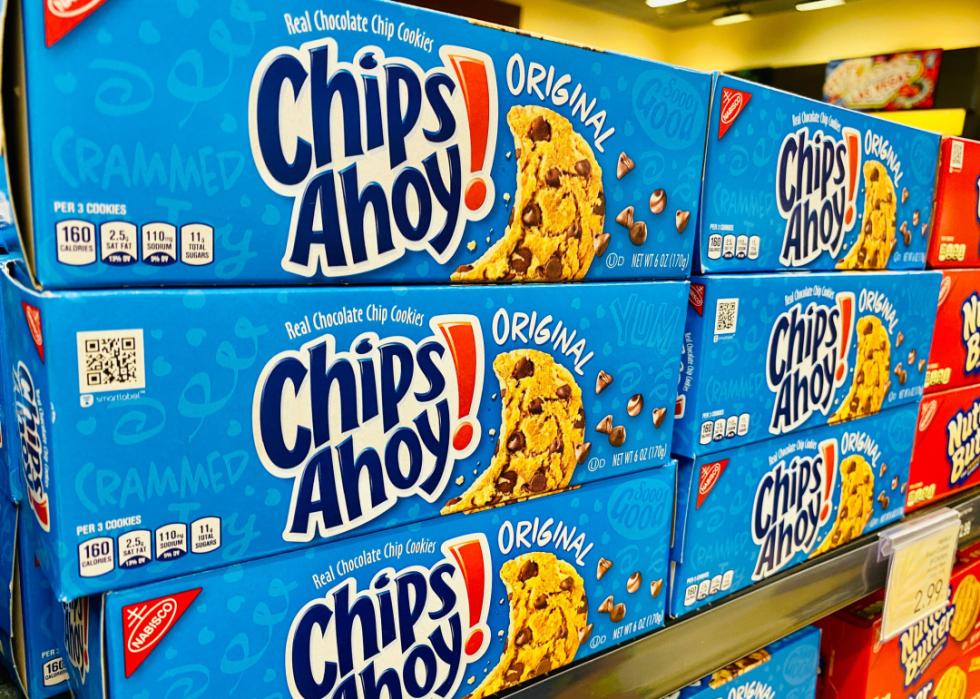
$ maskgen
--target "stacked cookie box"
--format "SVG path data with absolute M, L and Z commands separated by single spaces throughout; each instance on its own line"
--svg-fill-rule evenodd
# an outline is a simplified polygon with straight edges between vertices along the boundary
M 663 625 L 676 470 L 671 456 L 677 368 L 698 210 L 711 76 L 627 57 L 591 51 L 402 6 L 364 0 L 254 11 L 226 1 L 168 7 L 112 2 L 65 25 L 36 3 L 10 2 L 4 87 L 9 170 L 23 258 L 3 268 L 10 429 L 16 482 L 23 493 L 20 523 L 57 600 L 66 604 L 65 666 L 80 697 L 155 696 L 161 679 L 210 696 L 487 696 Z
M 700 217 L 676 411 L 674 449 L 680 462 L 677 511 L 672 552 L 671 616 L 683 615 L 840 546 L 902 517 L 917 407 L 923 392 L 941 274 L 922 270 L 926 256 L 940 137 L 719 74 L 714 79 Z
M 871 699 L 884 696 L 947 699 L 976 696 L 980 689 L 980 664 L 976 661 L 980 640 L 980 625 L 978 619 L 980 600 L 980 545 L 974 544 L 958 553 L 950 583 L 950 597 L 946 607 L 917 623 L 890 640 L 880 641 L 880 633 L 883 593 L 878 593 L 819 622 L 823 635 L 819 696 L 823 699 Z
M 916 509 L 980 483 L 980 318 L 980 206 L 978 200 L 980 173 L 980 143 L 960 138 L 944 138 L 942 142 L 933 229 L 927 261 L 929 267 L 943 272 L 936 318 L 935 337 L 928 360 L 925 394 L 921 402 L 906 505 L 908 509 Z

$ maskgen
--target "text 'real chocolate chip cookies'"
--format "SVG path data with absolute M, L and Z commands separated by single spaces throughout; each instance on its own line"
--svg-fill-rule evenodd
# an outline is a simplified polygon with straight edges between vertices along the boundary
M 867 161 L 863 166 L 865 193 L 863 219 L 857 240 L 845 257 L 838 262 L 837 267 L 844 270 L 885 269 L 896 243 L 896 210 L 897 206 L 895 190 L 887 171 L 881 162 Z
M 442 509 L 442 514 L 478 509 L 537 494 L 565 488 L 569 484 L 580 456 L 584 437 L 585 420 L 581 390 L 568 370 L 555 362 L 551 355 L 537 350 L 523 349 L 499 354 L 492 365 L 499 381 L 502 406 L 500 438 L 489 466 L 459 498 L 454 498 Z
M 508 635 L 505 647 L 498 663 L 471 695 L 471 699 L 486 697 L 570 663 L 574 659 L 586 628 L 588 603 L 583 579 L 571 564 L 545 552 L 530 552 L 505 562 L 501 568 L 500 576 L 505 585 L 510 603 L 510 615 Z
M 450 277 L 455 282 L 508 281 L 540 282 L 578 280 L 585 276 L 592 262 L 603 231 L 605 208 L 601 170 L 591 148 L 583 137 L 574 131 L 570 122 L 552 110 L 536 106 L 515 106 L 509 110 L 507 119 L 515 140 L 518 181 L 511 219 L 502 238 L 474 263 L 461 265 Z

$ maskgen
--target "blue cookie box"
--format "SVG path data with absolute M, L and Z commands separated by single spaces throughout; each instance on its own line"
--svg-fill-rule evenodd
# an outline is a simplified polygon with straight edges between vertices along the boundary
M 594 259 L 587 280 L 682 278 L 689 273 L 697 218 L 711 78 L 708 74 L 566 44 L 424 10 L 372 0 L 275 4 L 238 0 L 200 2 L 120 0 L 105 4 L 51 46 L 46 46 L 43 2 L 10 2 L 23 7 L 23 62 L 26 120 L 7 124 L 11 175 L 32 196 L 15 199 L 15 211 L 37 279 L 46 288 L 173 284 L 446 283 L 457 266 L 472 262 L 504 234 L 518 175 L 506 114 L 513 105 L 541 105 L 563 114 L 589 143 L 603 171 L 607 226 L 614 233 L 604 256 Z M 330 183 L 341 212 L 354 200 L 340 195 L 342 171 L 345 190 L 379 203 L 383 222 L 394 230 L 391 245 L 367 222 L 363 258 L 357 251 L 361 216 L 322 226 L 313 205 L 320 184 Z M 325 47 L 328 74 L 341 76 L 344 117 L 332 116 L 336 149 L 342 127 L 352 143 L 340 154 L 329 153 L 330 117 L 318 120 L 312 97 L 313 51 Z M 612 219 L 629 204 L 648 227 L 647 243 L 636 247 Z M 278 125 L 271 106 L 277 93 L 293 104 L 294 125 Z M 669 209 L 656 217 L 647 206 L 652 190 L 666 190 Z M 635 170 L 618 180 L 617 163 L 623 150 L 636 162 Z M 478 179 L 486 190 L 480 205 L 470 209 L 468 187 Z M 412 103 L 387 104 L 387 94 L 419 95 L 417 121 Z M 691 212 L 687 231 L 678 235 L 674 210 Z M 19 57 L 10 26 L 8 60 Z M 433 155 L 441 184 L 423 162 Z M 457 214 L 458 226 L 444 226 L 447 211 Z M 313 225 L 300 223 L 305 214 L 317 217 Z
M 767 661 L 751 669 L 733 680 L 713 689 L 709 686 L 710 675 L 680 691 L 677 699 L 748 699 L 768 697 L 772 699 L 814 699 L 819 668 L 820 630 L 810 625 L 765 647 L 770 656 Z
M 10 677 L 15 679 L 25 695 L 31 699 L 52 697 L 67 691 L 68 676 L 62 657 L 63 628 L 64 614 L 46 579 L 41 573 L 34 555 L 34 547 L 19 507 L 4 498 L 0 503 L 0 570 L 0 609 L 0 658 Z
M 384 667 L 393 667 L 396 686 L 408 651 L 417 653 L 434 637 L 443 638 L 454 623 L 456 639 L 470 639 L 472 629 L 480 629 L 485 643 L 454 671 L 438 663 L 441 691 L 404 691 L 403 697 L 461 697 L 473 692 L 499 658 L 509 635 L 509 604 L 498 572 L 505 561 L 530 551 L 550 552 L 574 566 L 584 581 L 590 629 L 574 657 L 576 661 L 663 625 L 665 594 L 650 595 L 650 583 L 666 577 L 675 470 L 672 464 L 499 508 L 423 522 L 241 564 L 78 600 L 70 604 L 67 643 L 72 688 L 80 699 L 155 696 L 163 679 L 187 694 L 214 697 L 255 696 L 370 696 L 370 690 L 348 686 L 356 679 L 347 672 L 314 688 L 305 674 L 325 671 L 323 663 L 337 655 L 338 646 L 352 646 L 354 657 L 379 675 Z M 448 564 L 451 574 L 446 580 L 453 593 L 449 608 L 417 635 L 414 647 L 393 625 L 381 653 L 366 660 L 358 639 L 331 629 L 322 612 L 344 586 L 350 594 L 363 591 L 387 568 L 389 585 L 410 575 L 408 569 L 424 572 Z M 130 609 L 154 611 L 162 599 L 194 598 L 163 636 L 152 632 L 142 645 L 151 649 L 136 667 L 125 623 Z M 482 542 L 485 565 L 475 618 L 469 614 L 460 569 L 443 547 L 449 542 Z M 318 613 L 322 623 L 312 628 L 313 651 L 302 646 L 303 633 L 291 634 L 291 628 Z M 618 623 L 597 609 L 609 594 L 626 605 L 625 618 Z M 627 593 L 626 580 L 637 570 L 643 577 L 640 591 Z M 613 561 L 613 567 L 598 581 L 595 574 L 600 557 Z M 512 547 L 516 528 L 531 527 L 528 540 Z M 359 561 L 354 572 L 339 575 L 341 563 Z M 392 611 L 390 598 L 385 608 L 377 593 L 372 609 Z M 568 536 L 542 537 L 541 532 L 557 533 L 565 526 Z M 346 694 L 337 689 L 340 681 L 349 687 Z M 419 660 L 420 673 L 431 666 Z M 434 589 L 422 587 L 430 598 Z
M 873 160 L 883 163 L 892 180 L 897 198 L 895 245 L 887 269 L 924 269 L 939 156 L 939 135 L 722 74 L 714 74 L 699 232 L 695 248 L 694 273 L 766 272 L 790 269 L 833 270 L 857 239 L 863 219 L 864 197 L 863 163 Z M 846 130 L 852 130 L 857 139 L 855 152 L 858 156 L 853 181 L 847 152 L 833 167 L 827 164 L 828 183 L 816 178 L 812 191 L 792 190 L 799 161 L 787 151 L 784 177 L 779 176 L 784 147 L 795 140 L 798 146 L 804 129 L 806 142 L 843 148 L 847 141 Z M 820 230 L 823 243 L 786 246 L 789 223 L 798 212 L 823 211 L 836 209 L 837 217 Z M 907 245 L 899 229 L 904 221 L 912 232 Z M 854 208 L 848 225 L 843 217 L 849 204 Z M 779 189 L 784 188 L 786 205 L 780 204 Z
M 890 387 L 881 409 L 918 402 L 922 396 L 926 366 L 920 372 L 918 363 L 930 353 L 941 274 L 930 272 L 825 273 L 795 273 L 693 277 L 685 331 L 674 443 L 675 454 L 690 458 L 826 424 L 848 395 L 853 380 L 857 355 L 857 319 L 866 316 L 877 316 L 888 333 L 890 345 Z M 816 353 L 806 350 L 807 339 L 791 342 L 793 334 L 787 331 L 804 317 L 813 304 L 807 326 L 824 337 Z M 827 365 L 844 372 L 836 382 L 823 382 Z M 818 386 L 816 400 L 804 404 L 804 385 Z M 907 375 L 903 385 L 894 370 L 900 362 Z M 769 357 L 787 359 L 770 372 Z M 850 318 L 837 310 L 850 303 Z M 800 406 L 796 409 L 776 411 L 777 406 Z
M 20 480 L 48 555 L 44 559 L 58 598 L 63 600 L 276 553 L 358 531 L 371 531 L 439 515 L 443 505 L 466 490 L 489 465 L 501 431 L 500 387 L 492 363 L 500 353 L 529 348 L 550 354 L 582 387 L 585 438 L 592 446 L 572 476 L 571 486 L 664 463 L 670 459 L 677 362 L 688 284 L 684 282 L 439 288 L 280 288 L 34 292 L 15 266 L 8 266 L 5 286 L 11 342 L 8 372 L 17 377 L 15 401 L 28 448 L 20 451 Z M 628 431 L 624 447 L 616 447 L 592 428 L 608 413 Z M 642 414 L 630 417 L 625 407 L 636 392 L 645 396 Z M 613 383 L 597 395 L 595 387 L 600 370 L 613 375 Z M 668 409 L 659 427 L 651 416 L 657 407 Z M 402 365 L 411 384 L 401 385 Z M 359 495 L 352 485 L 359 472 Z
M 910 404 L 846 423 L 818 428 L 679 462 L 677 506 L 672 554 L 670 616 L 679 617 L 732 594 L 770 576 L 805 562 L 832 530 L 840 504 L 841 479 L 840 464 L 848 455 L 860 455 L 870 466 L 874 480 L 871 514 L 863 530 L 865 534 L 902 518 L 918 405 Z M 799 523 L 801 540 L 780 538 L 794 521 Z M 772 506 L 774 492 L 782 505 Z M 777 483 L 791 484 L 790 488 L 778 489 Z M 803 495 L 796 496 L 798 484 Z

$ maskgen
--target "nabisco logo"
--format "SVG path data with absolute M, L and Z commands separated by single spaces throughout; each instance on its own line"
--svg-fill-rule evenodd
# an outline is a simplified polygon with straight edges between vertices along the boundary
M 727 125 L 732 123 L 737 116 L 743 104 L 743 98 L 741 92 L 732 91 L 728 91 L 725 95 L 723 92 L 722 109 L 720 117 L 722 123 Z
M 125 640 L 124 650 L 125 677 L 130 677 L 169 632 L 200 593 L 202 588 L 195 588 L 171 595 L 124 606 L 122 610 L 123 635 Z
M 932 401 L 923 402 L 921 407 L 918 426 L 918 431 L 922 432 L 926 431 L 937 413 L 938 405 L 938 400 L 930 400 Z
M 944 274 L 941 284 L 937 306 L 941 306 L 948 296 L 951 289 L 952 281 L 952 277 Z
M 703 284 L 692 284 L 689 289 L 689 303 L 696 311 L 699 315 L 703 314 L 704 299 L 705 293 L 705 288 Z
M 105 0 L 47 0 L 47 8 L 49 12 L 58 17 L 67 19 L 77 17 L 95 8 Z
M 716 485 L 728 464 L 729 459 L 722 459 L 722 460 L 706 463 L 701 466 L 696 507 L 697 510 Z

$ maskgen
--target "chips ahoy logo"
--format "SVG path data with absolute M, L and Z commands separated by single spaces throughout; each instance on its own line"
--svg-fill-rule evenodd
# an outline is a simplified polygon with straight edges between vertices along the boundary
M 261 177 L 272 190 L 295 201 L 282 268 L 300 276 L 348 276 L 384 267 L 410 251 L 425 251 L 439 263 L 446 263 L 458 248 L 467 221 L 485 218 L 493 203 L 493 184 L 489 176 L 496 139 L 497 95 L 492 61 L 487 55 L 465 48 L 446 46 L 439 51 L 442 64 L 425 70 L 407 58 L 386 56 L 381 48 L 372 45 L 359 49 L 350 63 L 341 60 L 336 41 L 328 37 L 295 48 L 282 46 L 267 53 L 256 68 L 250 90 L 249 125 L 253 157 Z
M 789 462 L 782 458 L 763 477 L 758 484 L 753 506 L 752 537 L 759 550 L 756 564 L 751 577 L 755 581 L 765 579 L 788 565 L 798 553 L 807 553 L 813 548 L 819 530 L 829 519 L 838 453 L 837 440 L 826 440 L 820 444 L 815 453 L 793 456 Z
M 965 358 L 964 373 L 973 374 L 980 372 L 980 296 L 975 290 L 965 300 L 961 309 L 963 320 L 962 340 L 965 348 Z
M 285 655 L 287 682 L 292 696 L 301 699 L 349 698 L 374 699 L 389 698 L 453 697 L 463 681 L 467 665 L 484 655 L 491 639 L 487 620 L 492 586 L 491 561 L 487 540 L 481 533 L 445 542 L 441 547 L 443 558 L 431 566 L 380 569 L 363 588 L 355 578 L 345 579 L 320 598 L 307 603 L 294 618 L 287 635 Z
M 902 633 L 899 640 L 900 656 L 899 661 L 903 671 L 904 685 L 906 689 L 920 679 L 925 671 L 946 645 L 949 637 L 951 622 L 955 609 L 952 604 L 913 624 Z
M 780 253 L 780 262 L 788 267 L 805 266 L 825 252 L 836 258 L 841 251 L 845 236 L 854 227 L 857 216 L 855 206 L 861 155 L 859 132 L 846 126 L 839 140 L 819 129 L 811 133 L 810 127 L 805 126 L 784 137 L 777 160 L 776 198 L 780 215 L 786 222 L 783 244 Z
M 834 306 L 810 301 L 805 307 L 801 303 L 797 303 L 779 315 L 772 326 L 767 353 L 766 376 L 768 386 L 774 395 L 769 431 L 777 435 L 790 432 L 804 424 L 815 413 L 827 414 L 833 405 L 836 393 L 847 377 L 847 360 L 854 315 L 854 296 L 851 292 L 836 293 Z
M 438 500 L 451 477 L 455 460 L 469 456 L 477 446 L 480 429 L 477 417 L 483 380 L 483 340 L 478 318 L 466 315 L 443 315 L 430 319 L 431 335 L 418 341 L 367 333 L 357 336 L 347 350 L 338 348 L 333 335 L 324 335 L 295 350 L 284 351 L 268 361 L 257 382 L 253 400 L 253 433 L 258 454 L 264 467 L 276 477 L 295 481 L 283 540 L 304 542 L 354 529 L 391 509 L 400 499 L 416 495 L 431 503 Z
M 22 473 L 29 505 L 40 527 L 46 532 L 50 532 L 50 505 L 46 488 L 48 475 L 43 455 L 43 429 L 36 387 L 28 367 L 22 362 L 18 362 L 13 372 L 13 386 L 15 394 L 15 402 L 21 450 L 20 460 Z
M 951 486 L 959 485 L 975 472 L 980 465 L 980 400 L 976 400 L 968 410 L 959 410 L 951 417 L 946 426 L 947 438 L 947 456 L 950 466 L 950 472 L 949 481 Z
M 88 641 L 89 637 L 89 597 L 83 597 L 72 601 L 65 606 L 65 649 L 69 663 L 76 671 L 79 683 L 84 685 L 90 668 L 90 661 Z

